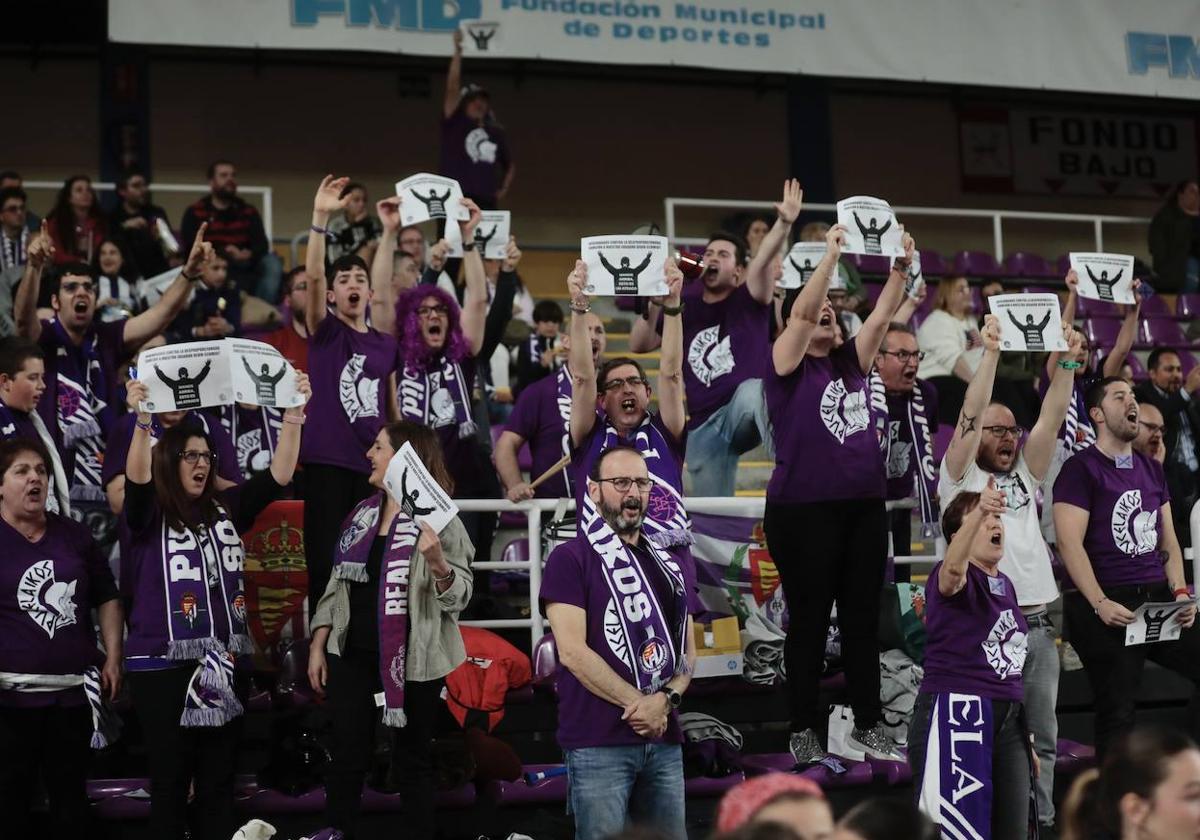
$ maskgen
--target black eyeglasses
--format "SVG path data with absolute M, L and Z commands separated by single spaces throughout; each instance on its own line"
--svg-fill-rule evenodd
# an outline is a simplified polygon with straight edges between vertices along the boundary
M 1165 425 L 1157 424 L 1139 420 L 1139 424 L 1147 430 L 1150 434 L 1161 433 L 1165 430 Z
M 648 478 L 615 477 L 599 479 L 596 483 L 611 483 L 616 490 L 621 493 L 626 493 L 635 485 L 640 493 L 648 493 L 652 486 L 652 480 Z
M 60 284 L 61 290 L 71 295 L 80 289 L 87 293 L 94 293 L 96 288 L 95 284 L 90 281 L 68 281 Z
M 9 205 L 4 207 L 3 208 L 3 212 L 10 213 L 21 213 L 26 211 L 24 205 Z
M 1007 435 L 1011 435 L 1015 438 L 1019 438 L 1024 432 L 1024 428 L 1018 425 L 1014 426 L 994 425 L 981 427 L 983 431 L 987 432 L 996 438 L 1001 439 Z
M 422 306 L 417 308 L 416 312 L 419 317 L 429 317 L 434 314 L 441 315 L 447 315 L 449 311 L 448 306 L 441 304 L 431 306 Z
M 647 381 L 644 377 L 638 376 L 631 376 L 623 379 L 611 379 L 606 382 L 603 387 L 603 391 L 608 392 L 613 392 L 619 390 L 627 385 L 632 388 L 641 385 L 648 385 Z
M 212 451 L 206 451 L 189 450 L 179 453 L 178 457 L 190 465 L 195 465 L 202 460 L 211 465 L 217 461 L 217 453 Z
M 923 351 L 892 351 L 880 350 L 879 353 L 883 355 L 894 355 L 901 364 L 905 364 L 914 359 L 919 362 L 924 360 L 927 354 Z

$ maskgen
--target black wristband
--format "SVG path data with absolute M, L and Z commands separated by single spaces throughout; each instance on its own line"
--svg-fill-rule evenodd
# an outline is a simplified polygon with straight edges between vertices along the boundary
M 474 251 L 476 248 L 476 244 L 473 240 L 472 242 L 463 243 L 463 247 L 464 253 L 467 252 Z

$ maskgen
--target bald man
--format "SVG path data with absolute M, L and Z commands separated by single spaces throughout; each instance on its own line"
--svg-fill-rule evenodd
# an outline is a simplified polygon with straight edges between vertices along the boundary
M 1197 496 L 1197 481 L 1185 465 L 1174 459 L 1167 459 L 1166 445 L 1164 440 L 1165 420 L 1159 408 L 1148 402 L 1139 402 L 1138 436 L 1133 443 L 1134 450 L 1150 456 L 1163 465 L 1172 504 L 1172 515 L 1177 536 L 1181 546 L 1191 546 L 1190 513 Z

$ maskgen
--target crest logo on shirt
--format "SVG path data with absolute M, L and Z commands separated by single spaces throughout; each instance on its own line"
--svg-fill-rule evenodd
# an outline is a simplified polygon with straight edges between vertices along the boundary
M 77 581 L 65 582 L 56 581 L 52 561 L 48 559 L 33 563 L 22 576 L 17 587 L 18 604 L 47 634 L 51 640 L 58 629 L 76 623 L 76 606 L 74 600 Z
M 498 146 L 493 142 L 485 129 L 480 126 L 469 132 L 465 139 L 465 150 L 473 163 L 495 163 Z
M 438 428 L 456 423 L 456 411 L 451 393 L 447 388 L 441 387 L 433 393 L 430 404 L 431 412 L 430 422 L 433 428 Z
M 343 368 L 339 378 L 339 396 L 344 410 L 350 422 L 354 422 L 360 418 L 370 418 L 379 416 L 379 379 L 372 379 L 364 376 L 366 356 L 357 353 L 352 355 Z
M 256 429 L 239 435 L 236 442 L 237 454 L 240 471 L 244 474 L 261 471 L 269 467 L 270 461 L 270 452 L 263 447 L 262 438 L 262 430 Z
M 610 599 L 605 610 L 603 622 L 603 633 L 610 650 L 616 658 L 632 670 L 633 665 L 622 624 L 615 601 Z
M 889 421 L 888 425 L 887 474 L 887 479 L 895 479 L 902 478 L 909 473 L 913 443 L 900 440 L 899 434 L 900 426 L 900 421 Z
M 1114 505 L 1111 518 L 1111 529 L 1114 542 L 1120 550 L 1131 557 L 1154 551 L 1158 545 L 1158 511 L 1143 511 L 1141 490 L 1133 489 L 1124 492 Z
M 642 645 L 638 658 L 639 665 L 643 672 L 653 675 L 659 672 L 667 660 L 667 650 L 665 644 L 657 638 L 651 638 Z
M 848 392 L 842 379 L 831 380 L 822 393 L 819 412 L 826 427 L 839 443 L 844 443 L 845 439 L 857 433 L 867 430 L 870 424 L 870 418 L 866 396 L 863 390 Z
M 1010 513 L 1016 513 L 1031 503 L 1032 497 L 1024 482 L 1018 474 L 1014 472 L 1007 473 L 994 473 L 997 489 L 1005 494 L 1007 508 Z
M 1002 680 L 1011 675 L 1016 676 L 1022 673 L 1027 651 L 1027 635 L 1019 629 L 1012 610 L 1007 608 L 1000 614 L 984 642 L 981 645 L 989 665 Z
M 704 385 L 709 385 L 716 379 L 733 371 L 735 363 L 730 345 L 730 336 L 726 335 L 723 339 L 719 337 L 720 327 L 716 325 L 699 331 L 693 339 L 688 350 L 688 362 L 696 378 Z

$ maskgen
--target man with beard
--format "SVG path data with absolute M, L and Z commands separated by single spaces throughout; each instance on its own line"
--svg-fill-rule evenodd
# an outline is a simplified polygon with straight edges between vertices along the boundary
M 1136 386 L 1133 391 L 1139 401 L 1152 404 L 1158 408 L 1164 419 L 1163 437 L 1166 450 L 1166 460 L 1181 464 L 1192 477 L 1200 476 L 1200 408 L 1193 399 L 1192 394 L 1200 384 L 1200 366 L 1193 370 L 1185 385 L 1180 356 L 1174 349 L 1160 347 L 1151 352 L 1147 361 L 1149 380 Z M 1179 506 L 1184 500 L 1173 498 L 1175 505 Z
M 522 391 L 495 448 L 496 467 L 509 499 L 515 502 L 533 498 L 559 498 L 573 494 L 566 469 L 534 488 L 523 479 L 518 463 L 518 454 L 524 443 L 529 442 L 532 465 L 529 479 L 536 479 L 571 451 L 570 436 L 570 420 L 573 392 L 570 365 L 565 363 L 553 376 L 544 377 Z M 588 312 L 584 317 L 594 367 L 598 365 L 606 346 L 606 336 L 603 323 L 597 315 Z M 569 353 L 571 335 L 564 335 L 563 342 Z
M 165 243 L 159 219 L 165 224 L 169 233 L 170 229 L 166 213 L 162 208 L 151 203 L 147 180 L 144 174 L 132 169 L 118 180 L 116 190 L 121 201 L 109 217 L 109 231 L 124 246 L 123 250 L 132 260 L 135 270 L 125 276 L 130 280 L 155 276 L 167 271 L 169 267 L 168 255 L 176 257 L 177 242 L 173 248 L 169 240 Z
M 618 444 L 602 452 L 589 473 L 578 535 L 550 552 L 539 595 L 555 636 L 561 668 L 558 679 L 558 738 L 570 778 L 570 805 L 578 840 L 598 840 L 619 833 L 628 821 L 645 824 L 672 840 L 686 839 L 681 734 L 675 711 L 689 685 L 695 654 L 684 579 L 678 564 L 642 533 L 653 482 L 641 453 L 633 447 Z
M 1038 818 L 1045 826 L 1054 824 L 1053 777 L 1057 736 L 1056 708 L 1059 668 L 1055 629 L 1046 608 L 1060 595 L 1052 572 L 1051 553 L 1041 533 L 1035 496 L 1050 468 L 1057 443 L 1057 435 L 1068 410 L 1082 338 L 1064 321 L 1063 329 L 1069 348 L 1056 370 L 1036 422 L 1022 448 L 1023 431 L 1006 405 L 992 401 L 992 388 L 1000 355 L 997 316 L 988 315 L 983 337 L 985 354 L 967 390 L 957 427 L 941 466 L 938 489 L 943 512 L 961 492 L 982 492 L 991 478 L 1006 498 L 1004 551 L 999 568 L 1013 581 L 1018 603 L 1029 627 L 1027 660 L 1023 672 L 1024 708 L 1042 768 L 1036 786 Z
M 1137 695 L 1146 658 L 1200 685 L 1200 636 L 1195 627 L 1195 605 L 1186 585 L 1181 549 L 1172 529 L 1160 526 L 1172 520 L 1172 507 L 1162 466 L 1150 456 L 1132 449 L 1139 432 L 1139 408 L 1131 386 L 1121 378 L 1106 377 L 1088 389 L 1087 412 L 1096 429 L 1096 443 L 1065 463 L 1054 487 L 1054 511 L 1058 546 L 1073 585 L 1064 598 L 1064 614 L 1071 631 L 1071 641 L 1085 667 L 1094 697 L 1095 744 L 1101 756 L 1117 736 L 1133 728 Z M 1125 629 L 1136 620 L 1133 611 L 1145 602 L 1186 602 L 1176 615 L 1183 629 L 1178 640 L 1126 646 Z M 1195 717 L 1190 721 L 1191 736 L 1200 735 Z
M 926 382 L 917 378 L 917 371 L 924 354 L 919 350 L 915 332 L 906 324 L 894 321 L 889 325 L 876 359 L 875 371 L 871 378 L 872 394 L 877 404 L 879 392 L 883 391 L 888 419 L 886 438 L 887 500 L 916 499 L 919 503 L 921 518 L 927 528 L 937 528 L 936 471 L 933 455 L 933 435 L 938 430 L 936 390 Z M 889 513 L 893 555 L 910 554 L 912 512 L 908 509 L 898 509 Z M 909 581 L 910 567 L 896 566 L 894 578 L 898 581 Z
M 802 206 L 802 190 L 795 179 L 784 182 L 782 201 L 776 204 L 777 219 L 748 266 L 745 262 L 745 245 L 738 236 L 719 232 L 711 234 L 703 259 L 705 269 L 700 282 L 689 284 L 679 306 L 649 304 L 645 318 L 636 321 L 631 332 L 630 349 L 635 352 L 651 351 L 662 343 L 663 318 L 681 315 L 686 362 L 682 370 L 689 408 L 687 466 L 693 496 L 734 496 L 738 458 L 760 444 L 771 445 L 763 389 L 764 365 L 770 354 L 769 334 L 779 258 Z
M 308 287 L 309 279 L 303 266 L 297 266 L 288 271 L 284 276 L 283 281 L 284 298 L 290 311 L 290 321 L 266 336 L 262 340 L 273 347 L 298 370 L 308 372 L 308 346 L 309 336 L 306 320 L 306 310 L 308 302 Z

